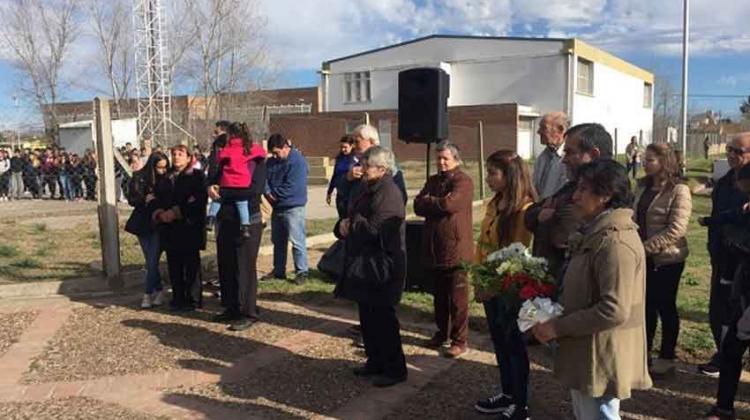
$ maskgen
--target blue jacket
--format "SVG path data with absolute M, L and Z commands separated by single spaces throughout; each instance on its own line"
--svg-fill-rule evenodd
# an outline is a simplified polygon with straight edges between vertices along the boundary
M 336 189 L 339 184 L 339 180 L 343 177 L 345 177 L 348 172 L 357 161 L 353 152 L 348 155 L 344 155 L 340 153 L 336 158 L 335 162 L 334 171 L 331 179 L 329 185 L 327 192 L 329 195 Z
M 287 159 L 283 159 L 272 158 L 267 161 L 267 170 L 266 193 L 270 194 L 277 199 L 273 204 L 274 209 L 282 210 L 296 207 L 305 206 L 307 202 L 307 190 L 308 166 L 306 160 L 298 150 L 292 149 Z

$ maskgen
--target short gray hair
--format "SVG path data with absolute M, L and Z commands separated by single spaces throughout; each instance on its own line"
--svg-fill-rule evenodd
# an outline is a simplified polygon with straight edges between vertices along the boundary
M 460 156 L 460 152 L 458 146 L 448 140 L 443 140 L 437 144 L 435 151 L 438 153 L 448 150 L 451 153 L 454 159 L 460 164 L 463 164 Z
M 380 143 L 378 131 L 374 126 L 367 124 L 364 124 L 357 126 L 353 132 L 353 136 L 358 134 L 365 139 L 370 141 L 373 145 L 378 146 Z
M 397 172 L 395 157 L 392 151 L 387 148 L 378 146 L 373 146 L 365 152 L 363 158 L 366 162 L 368 166 L 384 167 L 388 173 L 392 175 Z

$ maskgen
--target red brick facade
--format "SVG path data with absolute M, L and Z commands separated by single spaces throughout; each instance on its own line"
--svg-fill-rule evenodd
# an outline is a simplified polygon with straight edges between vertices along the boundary
M 465 158 L 478 158 L 478 122 L 483 120 L 484 132 L 485 155 L 502 148 L 515 150 L 517 145 L 518 109 L 516 104 L 491 105 L 455 107 L 449 108 L 449 139 L 458 145 Z M 308 156 L 335 156 L 338 152 L 338 141 L 348 130 L 365 121 L 365 112 L 331 112 L 309 115 L 272 115 L 270 121 L 269 133 L 281 133 L 287 136 Z M 391 136 L 393 148 L 399 160 L 424 159 L 426 147 L 422 144 L 406 144 L 398 139 L 398 114 L 396 110 L 368 111 L 371 124 L 377 127 L 382 120 L 389 120 L 391 124 Z

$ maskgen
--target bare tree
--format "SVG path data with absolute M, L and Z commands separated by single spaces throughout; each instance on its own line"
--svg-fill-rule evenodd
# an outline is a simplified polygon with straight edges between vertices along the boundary
M 679 98 L 674 87 L 665 76 L 657 76 L 655 83 L 656 89 L 654 96 L 653 118 L 654 130 L 653 140 L 657 142 L 667 142 L 668 127 L 676 127 L 679 122 L 679 113 L 680 107 Z
M 80 23 L 78 19 L 78 13 L 80 0 L 9 0 L 2 12 L 3 25 L 0 29 L 2 37 L 13 56 L 13 65 L 24 77 L 23 83 L 24 91 L 32 96 L 43 117 L 46 134 L 52 138 L 56 137 L 58 121 L 56 105 L 60 97 L 61 74 L 71 46 L 79 34 Z
M 263 69 L 268 60 L 267 47 L 263 32 L 267 23 L 259 11 L 258 0 L 182 0 L 184 16 L 180 24 L 185 26 L 189 35 L 185 38 L 191 40 L 190 45 L 185 51 L 182 62 L 178 66 L 181 72 L 195 87 L 196 93 L 204 99 L 205 118 L 209 119 L 217 112 L 221 112 L 223 98 L 232 98 L 229 94 L 253 89 L 258 85 L 260 76 L 264 76 Z
M 119 118 L 122 110 L 121 105 L 122 101 L 129 96 L 133 72 L 133 43 L 131 1 L 127 0 L 88 0 L 87 6 L 90 16 L 91 36 L 95 37 L 98 47 L 98 53 L 94 58 L 98 70 L 107 80 L 107 93 L 113 98 L 115 115 Z

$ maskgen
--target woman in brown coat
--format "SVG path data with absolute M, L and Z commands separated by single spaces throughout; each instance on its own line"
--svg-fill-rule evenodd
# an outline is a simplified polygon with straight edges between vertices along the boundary
M 544 343 L 555 340 L 559 343 L 555 364 L 555 375 L 571 392 L 574 413 L 577 419 L 619 419 L 619 400 L 629 398 L 633 389 L 649 389 L 652 384 L 647 369 L 644 318 L 646 260 L 643 246 L 632 218 L 632 196 L 626 169 L 613 160 L 601 159 L 581 166 L 574 203 L 584 222 L 580 232 L 571 236 L 569 243 L 570 259 L 563 278 L 562 304 L 565 310 L 561 317 L 534 327 L 533 332 L 537 339 Z
M 461 162 L 458 148 L 447 140 L 437 144 L 436 153 L 438 173 L 430 177 L 414 202 L 414 208 L 417 215 L 425 217 L 424 238 L 426 262 L 431 271 L 435 286 L 434 297 L 434 306 L 435 320 L 438 330 L 429 341 L 428 346 L 440 349 L 449 337 L 452 345 L 443 353 L 447 357 L 456 358 L 467 352 L 469 298 L 467 278 L 460 264 L 471 262 L 473 254 L 472 204 L 474 188 L 472 179 L 460 169 Z
M 660 376 L 674 372 L 675 350 L 679 332 L 679 318 L 676 304 L 678 287 L 688 253 L 686 234 L 692 207 L 691 193 L 688 186 L 679 183 L 679 166 L 672 149 L 667 144 L 651 144 L 646 149 L 644 165 L 646 176 L 640 181 L 634 207 L 636 221 L 639 226 L 639 233 L 647 256 L 646 303 L 647 352 L 651 352 L 658 319 L 661 318 L 662 328 L 662 335 L 659 358 L 653 361 L 650 372 L 655 376 Z

